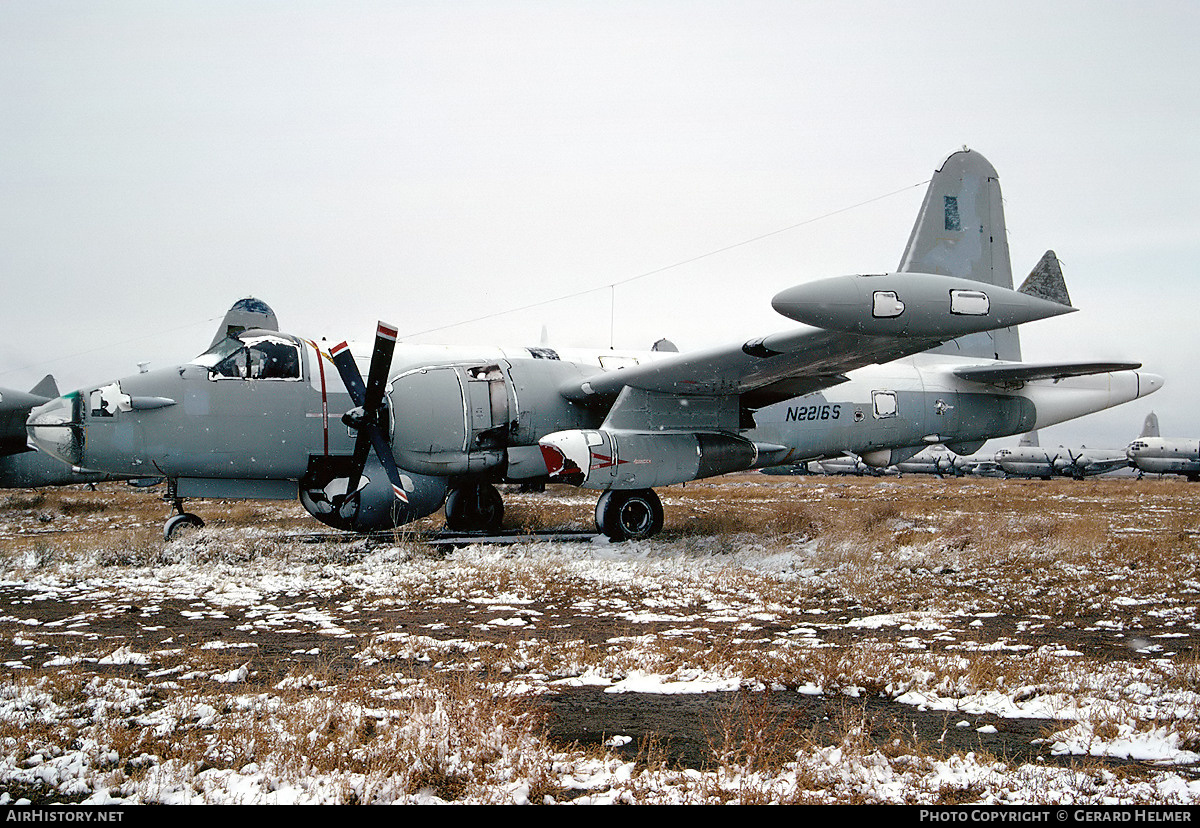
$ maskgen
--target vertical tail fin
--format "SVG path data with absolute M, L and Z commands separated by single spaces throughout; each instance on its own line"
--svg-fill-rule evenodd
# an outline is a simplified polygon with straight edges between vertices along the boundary
M 1057 257 L 1053 250 L 1048 250 L 1021 285 L 1018 292 L 1055 302 L 1062 305 L 1071 306 L 1071 302 Z
M 1158 420 L 1155 412 L 1150 412 L 1145 418 L 1142 431 L 1139 436 L 1143 438 L 1152 437 L 1161 437 Z
M 981 154 L 965 148 L 950 155 L 933 176 L 898 269 L 902 272 L 921 272 L 949 275 L 1010 289 L 1014 286 L 1000 188 L 996 171 Z M 1017 361 L 1021 359 L 1018 333 L 1015 327 L 958 338 L 937 348 L 932 352 Z
M 1023 435 L 1020 439 L 1018 445 L 1022 447 L 1040 447 L 1040 442 L 1038 432 L 1036 429 Z

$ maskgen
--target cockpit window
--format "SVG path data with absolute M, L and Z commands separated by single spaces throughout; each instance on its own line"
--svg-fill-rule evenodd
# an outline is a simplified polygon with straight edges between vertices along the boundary
M 208 368 L 212 379 L 300 379 L 301 375 L 299 348 L 291 341 L 277 336 L 262 335 L 256 336 L 243 334 L 241 338 L 228 337 L 193 362 Z

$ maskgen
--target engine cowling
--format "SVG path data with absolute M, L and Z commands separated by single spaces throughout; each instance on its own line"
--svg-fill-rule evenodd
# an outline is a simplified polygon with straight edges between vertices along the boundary
M 401 468 L 400 477 L 404 498 L 400 499 L 393 491 L 383 466 L 377 461 L 367 463 L 355 492 L 347 494 L 348 477 L 346 468 L 349 458 L 341 457 L 315 457 L 299 486 L 300 500 L 307 511 L 326 525 L 345 531 L 366 532 L 389 530 L 431 514 L 441 508 L 447 493 L 447 478 L 410 473 Z

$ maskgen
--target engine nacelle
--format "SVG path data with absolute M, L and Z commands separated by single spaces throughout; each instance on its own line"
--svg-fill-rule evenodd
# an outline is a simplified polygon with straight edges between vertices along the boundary
M 643 489 L 674 484 L 752 468 L 775 461 L 778 447 L 759 446 L 741 437 L 720 433 L 677 433 L 592 430 L 568 430 L 547 435 L 538 442 L 551 477 L 590 489 Z
M 556 427 L 582 427 L 594 421 L 594 415 L 584 407 L 572 404 L 558 391 L 561 385 L 581 381 L 581 367 L 554 359 L 527 359 L 425 366 L 402 373 L 392 380 L 388 390 L 393 430 L 392 445 L 397 463 L 406 470 L 437 476 L 474 475 L 504 464 L 509 446 L 531 446 L 539 436 Z
M 415 474 L 400 469 L 400 478 L 405 500 L 398 499 L 393 491 L 384 468 L 374 459 L 367 463 L 356 490 L 347 496 L 349 457 L 314 457 L 299 489 L 301 502 L 308 512 L 323 523 L 338 529 L 357 532 L 368 532 L 392 529 L 431 514 L 441 508 L 447 493 L 447 478 Z

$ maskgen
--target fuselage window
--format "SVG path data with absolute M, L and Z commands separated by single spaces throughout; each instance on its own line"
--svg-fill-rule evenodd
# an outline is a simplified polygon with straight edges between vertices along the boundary
M 872 394 L 874 413 L 875 418 L 879 419 L 893 417 L 897 415 L 898 408 L 896 396 L 895 392 L 875 391 Z

